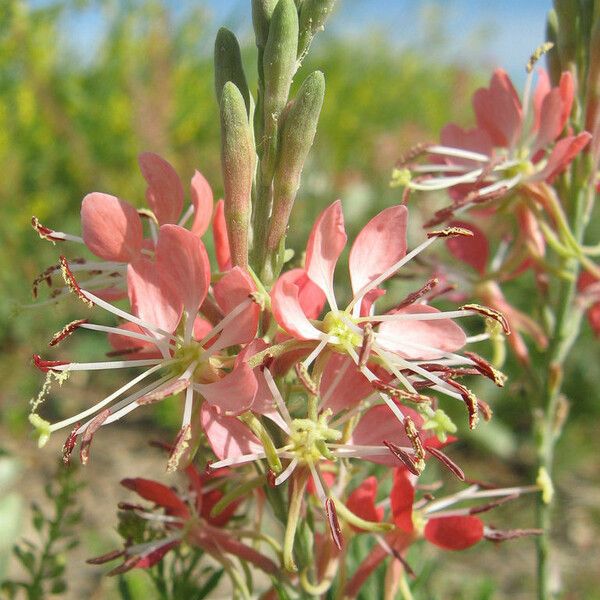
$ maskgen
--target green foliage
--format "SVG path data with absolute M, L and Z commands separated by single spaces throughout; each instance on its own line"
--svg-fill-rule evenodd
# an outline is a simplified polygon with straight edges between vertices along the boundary
M 19 597 L 19 589 L 24 592 L 28 600 L 42 600 L 50 594 L 63 594 L 67 588 L 67 582 L 65 577 L 66 555 L 77 546 L 79 542 L 73 530 L 81 522 L 81 513 L 76 509 L 75 500 L 76 494 L 81 485 L 76 481 L 74 468 L 67 469 L 61 463 L 53 480 L 45 487 L 45 495 L 52 507 L 51 515 L 43 511 L 37 503 L 32 503 L 32 525 L 38 536 L 37 542 L 24 539 L 13 547 L 13 552 L 27 576 L 23 579 L 3 581 L 1 589 L 9 598 Z

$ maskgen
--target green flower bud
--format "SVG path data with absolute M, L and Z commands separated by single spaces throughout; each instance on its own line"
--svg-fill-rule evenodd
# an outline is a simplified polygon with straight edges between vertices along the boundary
M 335 4 L 336 0 L 305 0 L 301 5 L 299 23 L 299 33 L 298 58 L 302 58 L 307 53 L 313 38 L 319 30 L 322 30 L 327 19 L 331 13 Z
M 273 12 L 278 0 L 252 0 L 252 19 L 255 33 L 256 45 L 260 48 L 264 48 L 267 42 L 269 30 L 269 25 Z
M 552 8 L 547 15 L 546 30 L 546 37 L 548 41 L 554 44 L 554 48 L 546 54 L 546 59 L 551 80 L 554 86 L 558 85 L 562 70 L 560 60 L 560 56 L 557 49 L 558 41 L 558 18 L 556 12 Z
M 596 16 L 591 32 L 589 47 L 589 61 L 586 88 L 587 97 L 586 102 L 585 128 L 594 135 L 597 135 L 600 130 L 600 14 Z
M 292 80 L 296 70 L 296 64 L 298 37 L 298 17 L 296 7 L 293 0 L 280 0 L 274 10 L 269 27 L 269 33 L 263 56 L 263 74 L 265 94 L 263 100 L 265 119 L 265 130 L 269 129 L 268 124 L 269 120 L 276 122 L 287 101 Z
M 276 250 L 285 233 L 290 214 L 300 182 L 301 173 L 308 153 L 313 143 L 325 92 L 325 80 L 322 72 L 316 71 L 309 75 L 302 84 L 295 99 L 286 110 L 280 132 L 278 159 L 275 170 L 274 183 L 274 203 L 267 245 L 270 251 Z
M 558 50 L 563 70 L 571 70 L 575 74 L 576 55 L 578 42 L 577 23 L 578 4 L 577 0 L 554 0 L 554 6 L 558 20 Z
M 225 28 L 220 28 L 215 39 L 214 59 L 215 81 L 215 90 L 218 102 L 220 103 L 223 89 L 226 82 L 230 81 L 234 83 L 243 96 L 246 107 L 247 114 L 250 108 L 250 93 L 243 68 L 239 43 L 234 33 Z
M 255 167 L 255 151 L 250 127 L 243 97 L 236 85 L 228 80 L 223 87 L 221 102 L 221 155 L 224 186 L 224 208 L 233 265 L 246 268 L 248 259 L 248 228 L 252 185 Z

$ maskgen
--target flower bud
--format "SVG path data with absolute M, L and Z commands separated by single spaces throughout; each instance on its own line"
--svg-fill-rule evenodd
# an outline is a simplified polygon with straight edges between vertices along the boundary
M 299 90 L 297 96 L 286 111 L 280 131 L 279 150 L 274 179 L 274 203 L 268 240 L 267 244 L 270 251 L 276 250 L 285 233 L 290 214 L 300 182 L 300 177 L 305 161 L 314 139 L 325 92 L 325 80 L 322 72 L 316 70 L 306 78 Z
M 555 10 L 552 9 L 548 12 L 546 26 L 546 40 L 554 44 L 554 48 L 546 54 L 546 59 L 550 78 L 554 86 L 558 86 L 562 71 L 559 52 L 557 48 L 558 44 L 558 30 L 559 26 L 558 22 L 558 18 Z
M 600 132 L 600 18 L 596 18 L 592 27 L 590 38 L 589 53 L 589 63 L 587 81 L 587 101 L 585 121 L 585 128 L 596 137 Z
M 575 74 L 576 57 L 578 40 L 577 28 L 578 6 L 577 0 L 554 0 L 554 6 L 558 20 L 558 50 L 563 71 L 564 70 L 570 70 Z
M 248 249 L 248 228 L 251 192 L 255 166 L 255 154 L 251 131 L 243 97 L 236 85 L 228 80 L 223 87 L 221 101 L 221 155 L 224 186 L 224 208 L 231 254 L 232 266 L 247 267 Z
M 307 53 L 312 40 L 318 31 L 323 29 L 326 21 L 332 11 L 335 4 L 336 0 L 304 0 L 301 7 L 299 22 L 299 33 L 298 58 L 302 58 Z
M 263 74 L 265 90 L 264 101 L 265 122 L 271 119 L 276 121 L 286 104 L 292 79 L 296 69 L 296 62 L 298 39 L 298 17 L 296 7 L 293 0 L 280 0 L 273 12 L 269 27 L 269 31 L 263 57 Z
M 216 36 L 214 52 L 215 89 L 218 102 L 220 103 L 223 89 L 226 82 L 230 81 L 234 83 L 242 95 L 246 106 L 246 112 L 248 113 L 250 106 L 250 94 L 242 64 L 240 48 L 238 41 L 234 33 L 225 28 L 220 28 Z
M 273 12 L 278 0 L 252 0 L 252 18 L 255 34 L 256 43 L 257 47 L 262 48 L 266 46 L 269 30 L 269 25 Z

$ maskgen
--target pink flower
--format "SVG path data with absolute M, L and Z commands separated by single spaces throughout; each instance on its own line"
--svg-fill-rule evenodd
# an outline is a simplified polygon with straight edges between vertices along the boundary
M 154 261 L 144 258 L 128 266 L 128 288 L 133 315 L 112 305 L 79 286 L 67 262 L 63 259 L 64 276 L 69 286 L 86 303 L 99 306 L 126 321 L 125 325 L 116 328 L 93 324 L 83 320 L 70 325 L 67 332 L 60 332 L 57 339 L 62 340 L 76 329 L 89 329 L 126 338 L 129 344 L 142 344 L 139 357 L 93 363 L 46 361 L 36 358 L 36 366 L 56 376 L 74 371 L 134 368 L 149 368 L 95 405 L 74 416 L 54 424 L 44 425 L 48 433 L 78 423 L 71 437 L 69 454 L 78 435 L 82 435 L 81 457 L 85 463 L 93 434 L 101 426 L 116 421 L 140 406 L 153 403 L 175 393 L 186 391 L 181 431 L 172 463 L 174 467 L 192 438 L 192 425 L 200 426 L 201 418 L 193 419 L 194 395 L 199 396 L 221 414 L 239 414 L 251 406 L 257 390 L 256 376 L 243 360 L 233 365 L 224 351 L 233 346 L 250 342 L 256 333 L 260 309 L 251 296 L 257 290 L 249 275 L 237 267 L 224 274 L 212 289 L 212 302 L 221 312 L 220 321 L 213 325 L 198 317 L 198 311 L 207 300 L 210 281 L 210 268 L 206 251 L 198 236 L 180 226 L 167 224 L 160 227 Z M 152 376 L 152 382 L 139 388 L 143 381 Z M 81 426 L 78 421 L 97 414 Z
M 526 493 L 539 491 L 536 486 L 507 488 L 481 488 L 477 485 L 473 485 L 451 496 L 433 499 L 416 499 L 416 478 L 404 468 L 395 469 L 393 485 L 390 494 L 390 506 L 394 529 L 383 536 L 375 536 L 378 543 L 358 568 L 346 587 L 346 594 L 350 597 L 355 597 L 366 580 L 382 561 L 389 556 L 399 560 L 408 574 L 414 574 L 404 558 L 410 545 L 421 538 L 444 550 L 464 550 L 484 539 L 499 541 L 542 533 L 536 529 L 500 531 L 486 526 L 477 515 Z M 374 513 L 381 514 L 377 501 L 377 483 L 368 478 L 350 495 L 355 509 L 361 516 Z M 453 504 L 483 500 L 487 503 L 472 506 L 453 508 Z M 355 501 L 359 498 L 363 501 L 359 504 Z
M 429 283 L 384 315 L 374 315 L 374 303 L 384 292 L 379 286 L 434 241 L 437 236 L 453 232 L 437 232 L 410 253 L 406 253 L 406 228 L 408 212 L 405 206 L 394 206 L 384 210 L 372 219 L 357 236 L 349 255 L 350 278 L 353 296 L 347 307 L 341 310 L 338 306 L 334 290 L 334 270 L 347 240 L 340 201 L 336 201 L 321 214 L 312 229 L 307 246 L 305 267 L 285 273 L 276 281 L 271 293 L 272 311 L 279 325 L 293 338 L 303 341 L 314 341 L 315 347 L 303 363 L 306 369 L 324 352 L 346 354 L 372 385 L 378 385 L 380 379 L 367 364 L 370 356 L 376 357 L 386 371 L 409 393 L 418 395 L 416 387 L 423 383 L 444 394 L 461 400 L 465 398 L 456 387 L 436 374 L 435 364 L 443 369 L 448 365 L 462 364 L 477 367 L 473 361 L 456 353 L 467 341 L 466 335 L 451 319 L 476 314 L 477 310 L 462 310 L 443 313 L 425 303 L 425 295 L 433 286 Z M 380 393 L 383 399 L 399 420 L 403 421 L 402 412 L 386 393 Z M 320 321 L 316 318 L 323 308 L 324 298 L 329 305 L 329 311 Z
M 452 221 L 451 224 L 471 231 L 473 236 L 447 239 L 447 248 L 455 258 L 472 269 L 468 273 L 449 272 L 446 276 L 451 281 L 456 278 L 461 284 L 461 290 L 472 297 L 502 314 L 506 320 L 511 334 L 506 339 L 521 362 L 527 363 L 529 359 L 528 347 L 520 334 L 524 333 L 530 336 L 541 349 L 548 344 L 544 331 L 532 318 L 512 305 L 503 294 L 499 281 L 510 279 L 521 273 L 532 264 L 532 258 L 523 258 L 516 261 L 506 258 L 504 264 L 514 263 L 512 269 L 493 280 L 485 276 L 490 269 L 489 264 L 499 263 L 496 257 L 490 259 L 489 241 L 483 230 L 474 224 L 463 221 Z M 522 244 L 528 246 L 530 255 L 543 256 L 544 243 L 538 228 L 527 219 L 530 214 L 526 209 L 522 224 Z M 503 253 L 506 245 L 501 244 L 498 252 Z M 494 270 L 503 270 L 500 266 Z M 519 258 L 519 251 L 514 254 Z
M 492 76 L 489 88 L 479 88 L 472 98 L 477 124 L 475 129 L 465 130 L 453 124 L 446 126 L 441 135 L 441 145 L 426 146 L 426 152 L 434 158 L 430 164 L 400 166 L 394 174 L 395 183 L 417 190 L 430 191 L 445 189 L 452 190 L 456 203 L 438 212 L 428 225 L 439 223 L 475 204 L 503 195 L 517 187 L 543 182 L 551 183 L 587 145 L 592 136 L 587 132 L 560 137 L 565 130 L 573 103 L 574 86 L 571 74 L 564 71 L 557 87 L 551 88 L 547 73 L 542 68 L 538 72 L 538 80 L 532 102 L 534 114 L 528 115 L 531 75 L 527 81 L 523 105 L 507 74 L 501 69 L 497 69 Z
M 582 272 L 578 280 L 578 288 L 581 301 L 587 309 L 587 315 L 588 321 L 592 330 L 597 337 L 600 337 L 600 280 L 593 275 L 587 272 Z
M 239 505 L 239 500 L 229 504 L 214 516 L 213 512 L 223 495 L 222 486 L 227 484 L 227 471 L 223 471 L 209 475 L 202 474 L 192 465 L 186 468 L 189 489 L 183 493 L 156 481 L 140 478 L 125 479 L 120 483 L 154 505 L 150 508 L 135 504 L 121 504 L 123 509 L 134 513 L 137 518 L 153 526 L 149 536 L 144 532 L 140 534 L 141 539 L 127 541 L 124 549 L 88 560 L 89 564 L 101 564 L 122 557 L 125 562 L 110 571 L 109 575 L 121 574 L 135 568 L 149 568 L 155 565 L 171 550 L 183 543 L 199 547 L 220 561 L 223 552 L 235 555 L 269 574 L 276 574 L 278 570 L 274 562 L 266 556 L 240 541 L 237 536 L 228 532 L 224 529 Z M 214 488 L 215 482 L 221 486 Z
M 91 272 L 91 277 L 86 282 L 86 286 L 105 299 L 116 299 L 125 295 L 126 271 L 128 265 L 152 256 L 157 242 L 159 227 L 166 224 L 186 225 L 193 218 L 189 229 L 198 236 L 202 236 L 208 228 L 213 210 L 213 196 L 211 188 L 202 174 L 196 171 L 191 181 L 190 191 L 191 203 L 182 215 L 185 194 L 183 186 L 176 172 L 168 162 L 154 153 L 142 153 L 138 158 L 141 171 L 147 183 L 146 198 L 151 210 L 145 209 L 138 210 L 126 201 L 105 193 L 95 192 L 86 195 L 82 202 L 81 211 L 82 238 L 44 227 L 34 216 L 31 223 L 41 237 L 53 242 L 70 241 L 82 243 L 103 262 L 81 261 L 72 265 L 74 272 Z M 151 235 L 149 239 L 144 238 L 143 225 L 140 215 L 148 218 L 149 227 Z M 34 294 L 38 293 L 37 286 L 45 277 L 34 282 Z

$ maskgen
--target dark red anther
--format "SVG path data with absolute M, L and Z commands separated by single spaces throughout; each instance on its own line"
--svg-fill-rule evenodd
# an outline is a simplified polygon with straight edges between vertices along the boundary
M 125 573 L 129 571 L 135 567 L 141 559 L 141 557 L 136 555 L 129 558 L 123 563 L 107 573 L 108 576 L 113 576 Z
M 483 417 L 486 422 L 490 421 L 493 415 L 493 412 L 491 408 L 488 403 L 480 399 L 477 399 L 477 404 L 479 412 L 483 415 Z
M 266 473 L 266 477 L 268 485 L 272 488 L 276 487 L 276 474 L 273 470 L 269 468 Z
M 501 312 L 486 306 L 473 303 L 469 304 L 466 304 L 460 307 L 459 310 L 472 311 L 478 313 L 499 323 L 504 331 L 505 335 L 510 335 L 511 332 L 510 327 L 506 318 Z
M 275 360 L 275 358 L 271 353 L 267 352 L 264 356 L 261 363 L 260 363 L 259 367 L 261 371 L 264 371 L 264 369 L 270 369 L 273 364 Z
M 543 535 L 543 529 L 525 529 L 503 530 L 499 530 L 488 528 L 484 529 L 484 538 L 491 541 L 499 542 L 532 535 Z
M 58 241 L 66 241 L 62 238 L 53 236 L 55 231 L 41 224 L 37 217 L 33 216 L 31 219 L 31 224 L 41 238 L 44 239 L 55 242 Z
M 94 435 L 110 415 L 111 411 L 107 408 L 97 415 L 89 424 L 83 433 L 80 448 L 80 460 L 83 465 L 86 465 L 89 459 L 90 448 Z
M 395 168 L 401 168 L 413 162 L 417 158 L 424 154 L 428 151 L 429 146 L 434 145 L 431 143 L 422 142 L 417 144 L 411 148 L 406 152 L 399 157 L 395 164 Z
M 392 442 L 384 440 L 382 442 L 399 461 L 413 474 L 419 476 L 421 472 L 411 455 L 402 448 Z
M 414 292 L 409 294 L 396 306 L 394 310 L 398 310 L 407 306 L 411 305 L 428 293 L 435 287 L 439 284 L 439 279 L 435 278 L 431 278 L 420 288 Z
M 435 458 L 446 467 L 459 479 L 464 482 L 465 476 L 464 472 L 453 460 L 440 450 L 433 447 L 427 447 L 426 450 Z
M 119 510 L 128 511 L 145 511 L 146 509 L 142 505 L 138 504 L 131 503 L 125 502 L 119 502 L 118 504 L 118 508 Z
M 325 501 L 325 508 L 331 535 L 333 541 L 338 550 L 342 550 L 343 539 L 334 501 L 330 496 Z
M 473 429 L 477 426 L 478 420 L 478 400 L 471 390 L 470 390 L 465 386 L 449 378 L 446 382 L 459 391 L 467 407 L 469 416 L 469 428 Z
M 441 230 L 431 231 L 426 234 L 429 239 L 435 237 L 439 238 L 460 237 L 473 237 L 473 232 L 467 229 L 459 227 L 449 227 Z
M 85 295 L 77 282 L 65 256 L 60 256 L 60 265 L 63 278 L 68 288 L 83 302 L 90 308 L 94 306 L 93 302 Z
M 63 446 L 62 452 L 63 456 L 63 462 L 66 466 L 70 466 L 70 458 L 76 443 L 78 435 L 77 432 L 80 426 L 80 423 L 77 423 L 67 438 Z
M 315 383 L 310 376 L 306 367 L 303 363 L 299 362 L 294 365 L 296 374 L 299 380 L 308 393 L 314 396 L 319 396 L 319 391 L 318 387 Z
M 395 549 L 391 547 L 392 556 L 400 562 L 408 575 L 415 578 L 416 574 L 404 557 Z
M 469 514 L 473 515 L 482 513 L 493 509 L 505 503 L 513 500 L 519 497 L 519 493 L 516 493 L 493 501 L 492 501 L 482 505 L 471 507 L 469 510 Z
M 111 561 L 124 555 L 126 550 L 115 550 L 99 556 L 87 559 L 86 562 L 88 564 L 98 565 L 106 563 Z
M 364 327 L 363 332 L 363 338 L 359 354 L 359 360 L 358 364 L 359 368 L 365 367 L 369 360 L 371 352 L 372 344 L 374 340 L 373 329 L 373 325 L 367 322 Z
M 70 364 L 65 361 L 61 361 L 43 360 L 38 354 L 34 354 L 32 358 L 35 366 L 41 371 L 45 373 L 49 371 L 57 371 L 56 367 L 67 365 Z
M 69 336 L 78 328 L 83 324 L 88 323 L 87 319 L 81 319 L 70 322 L 63 329 L 56 333 L 54 335 L 51 341 L 49 342 L 49 346 L 55 346 Z

